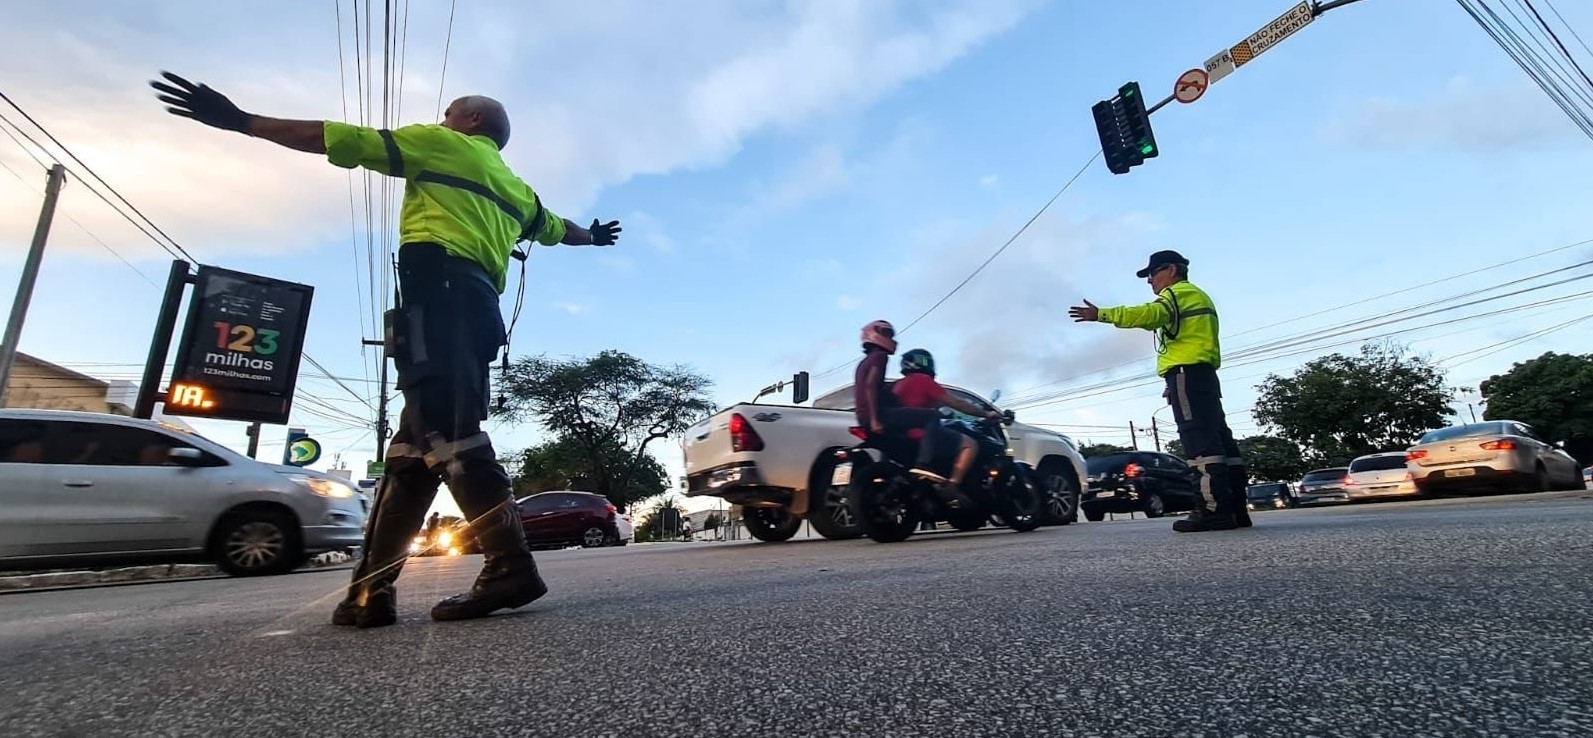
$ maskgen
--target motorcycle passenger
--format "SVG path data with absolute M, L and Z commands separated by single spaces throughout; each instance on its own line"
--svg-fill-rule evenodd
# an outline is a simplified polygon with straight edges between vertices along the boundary
M 1001 417 L 997 411 L 980 408 L 953 395 L 937 382 L 934 358 L 928 350 L 916 348 L 903 353 L 899 366 L 904 377 L 894 384 L 893 395 L 904 410 L 935 410 L 932 419 L 907 434 L 920 441 L 917 463 L 910 473 L 936 483 L 937 490 L 948 505 L 957 508 L 969 503 L 960 488 L 977 455 L 977 445 L 973 438 L 946 428 L 940 424 L 939 408 L 945 406 L 971 416 L 992 419 Z M 950 476 L 943 476 L 934 470 L 937 460 L 953 453 L 955 457 Z
M 886 432 L 884 412 L 895 406 L 894 399 L 886 389 L 885 377 L 888 370 L 889 357 L 895 353 L 897 345 L 893 326 L 886 320 L 875 320 L 864 326 L 861 332 L 862 349 L 865 355 L 856 368 L 854 383 L 854 411 L 860 427 L 875 436 L 883 436 Z

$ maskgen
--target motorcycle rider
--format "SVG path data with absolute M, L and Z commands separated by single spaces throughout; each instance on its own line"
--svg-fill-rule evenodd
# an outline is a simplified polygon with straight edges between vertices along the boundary
M 1001 417 L 999 412 L 980 408 L 951 394 L 937 382 L 934 358 L 930 352 L 916 347 L 903 354 L 900 361 L 901 378 L 891 390 L 903 410 L 934 410 L 933 418 L 921 426 L 908 431 L 908 436 L 920 440 L 917 464 L 909 473 L 934 483 L 943 500 L 954 509 L 968 505 L 969 501 L 960 489 L 977 456 L 977 446 L 973 438 L 946 428 L 940 424 L 939 407 L 949 407 L 970 416 L 994 419 Z M 949 478 L 934 471 L 935 461 L 955 447 L 955 459 Z
M 886 320 L 875 320 L 865 325 L 861 332 L 862 349 L 865 355 L 856 368 L 854 380 L 854 410 L 859 426 L 875 436 L 883 436 L 886 432 L 883 411 L 895 407 L 894 398 L 886 389 L 885 377 L 888 370 L 889 357 L 897 350 L 894 327 Z

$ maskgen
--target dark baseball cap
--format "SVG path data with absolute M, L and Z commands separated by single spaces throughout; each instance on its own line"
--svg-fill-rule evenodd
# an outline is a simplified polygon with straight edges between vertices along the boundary
M 1170 265 L 1188 266 L 1189 262 L 1178 252 L 1171 250 L 1162 250 L 1152 254 L 1146 267 L 1137 272 L 1136 276 L 1140 278 L 1146 278 L 1153 272 L 1165 266 Z

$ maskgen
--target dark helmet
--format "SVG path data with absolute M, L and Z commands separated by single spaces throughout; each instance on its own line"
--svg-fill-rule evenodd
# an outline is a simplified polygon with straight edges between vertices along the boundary
M 900 363 L 901 374 L 924 373 L 932 377 L 936 374 L 934 358 L 928 350 L 916 348 L 908 351 L 901 356 Z

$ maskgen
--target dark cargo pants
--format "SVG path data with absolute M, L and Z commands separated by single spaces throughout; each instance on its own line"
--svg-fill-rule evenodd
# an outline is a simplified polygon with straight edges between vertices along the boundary
M 1166 383 L 1165 396 L 1172 407 L 1179 436 L 1189 463 L 1199 473 L 1198 488 L 1205 511 L 1213 513 L 1235 513 L 1245 506 L 1248 481 L 1243 459 L 1227 422 L 1221 399 L 1222 394 L 1215 369 L 1205 363 L 1171 368 L 1164 376 Z

